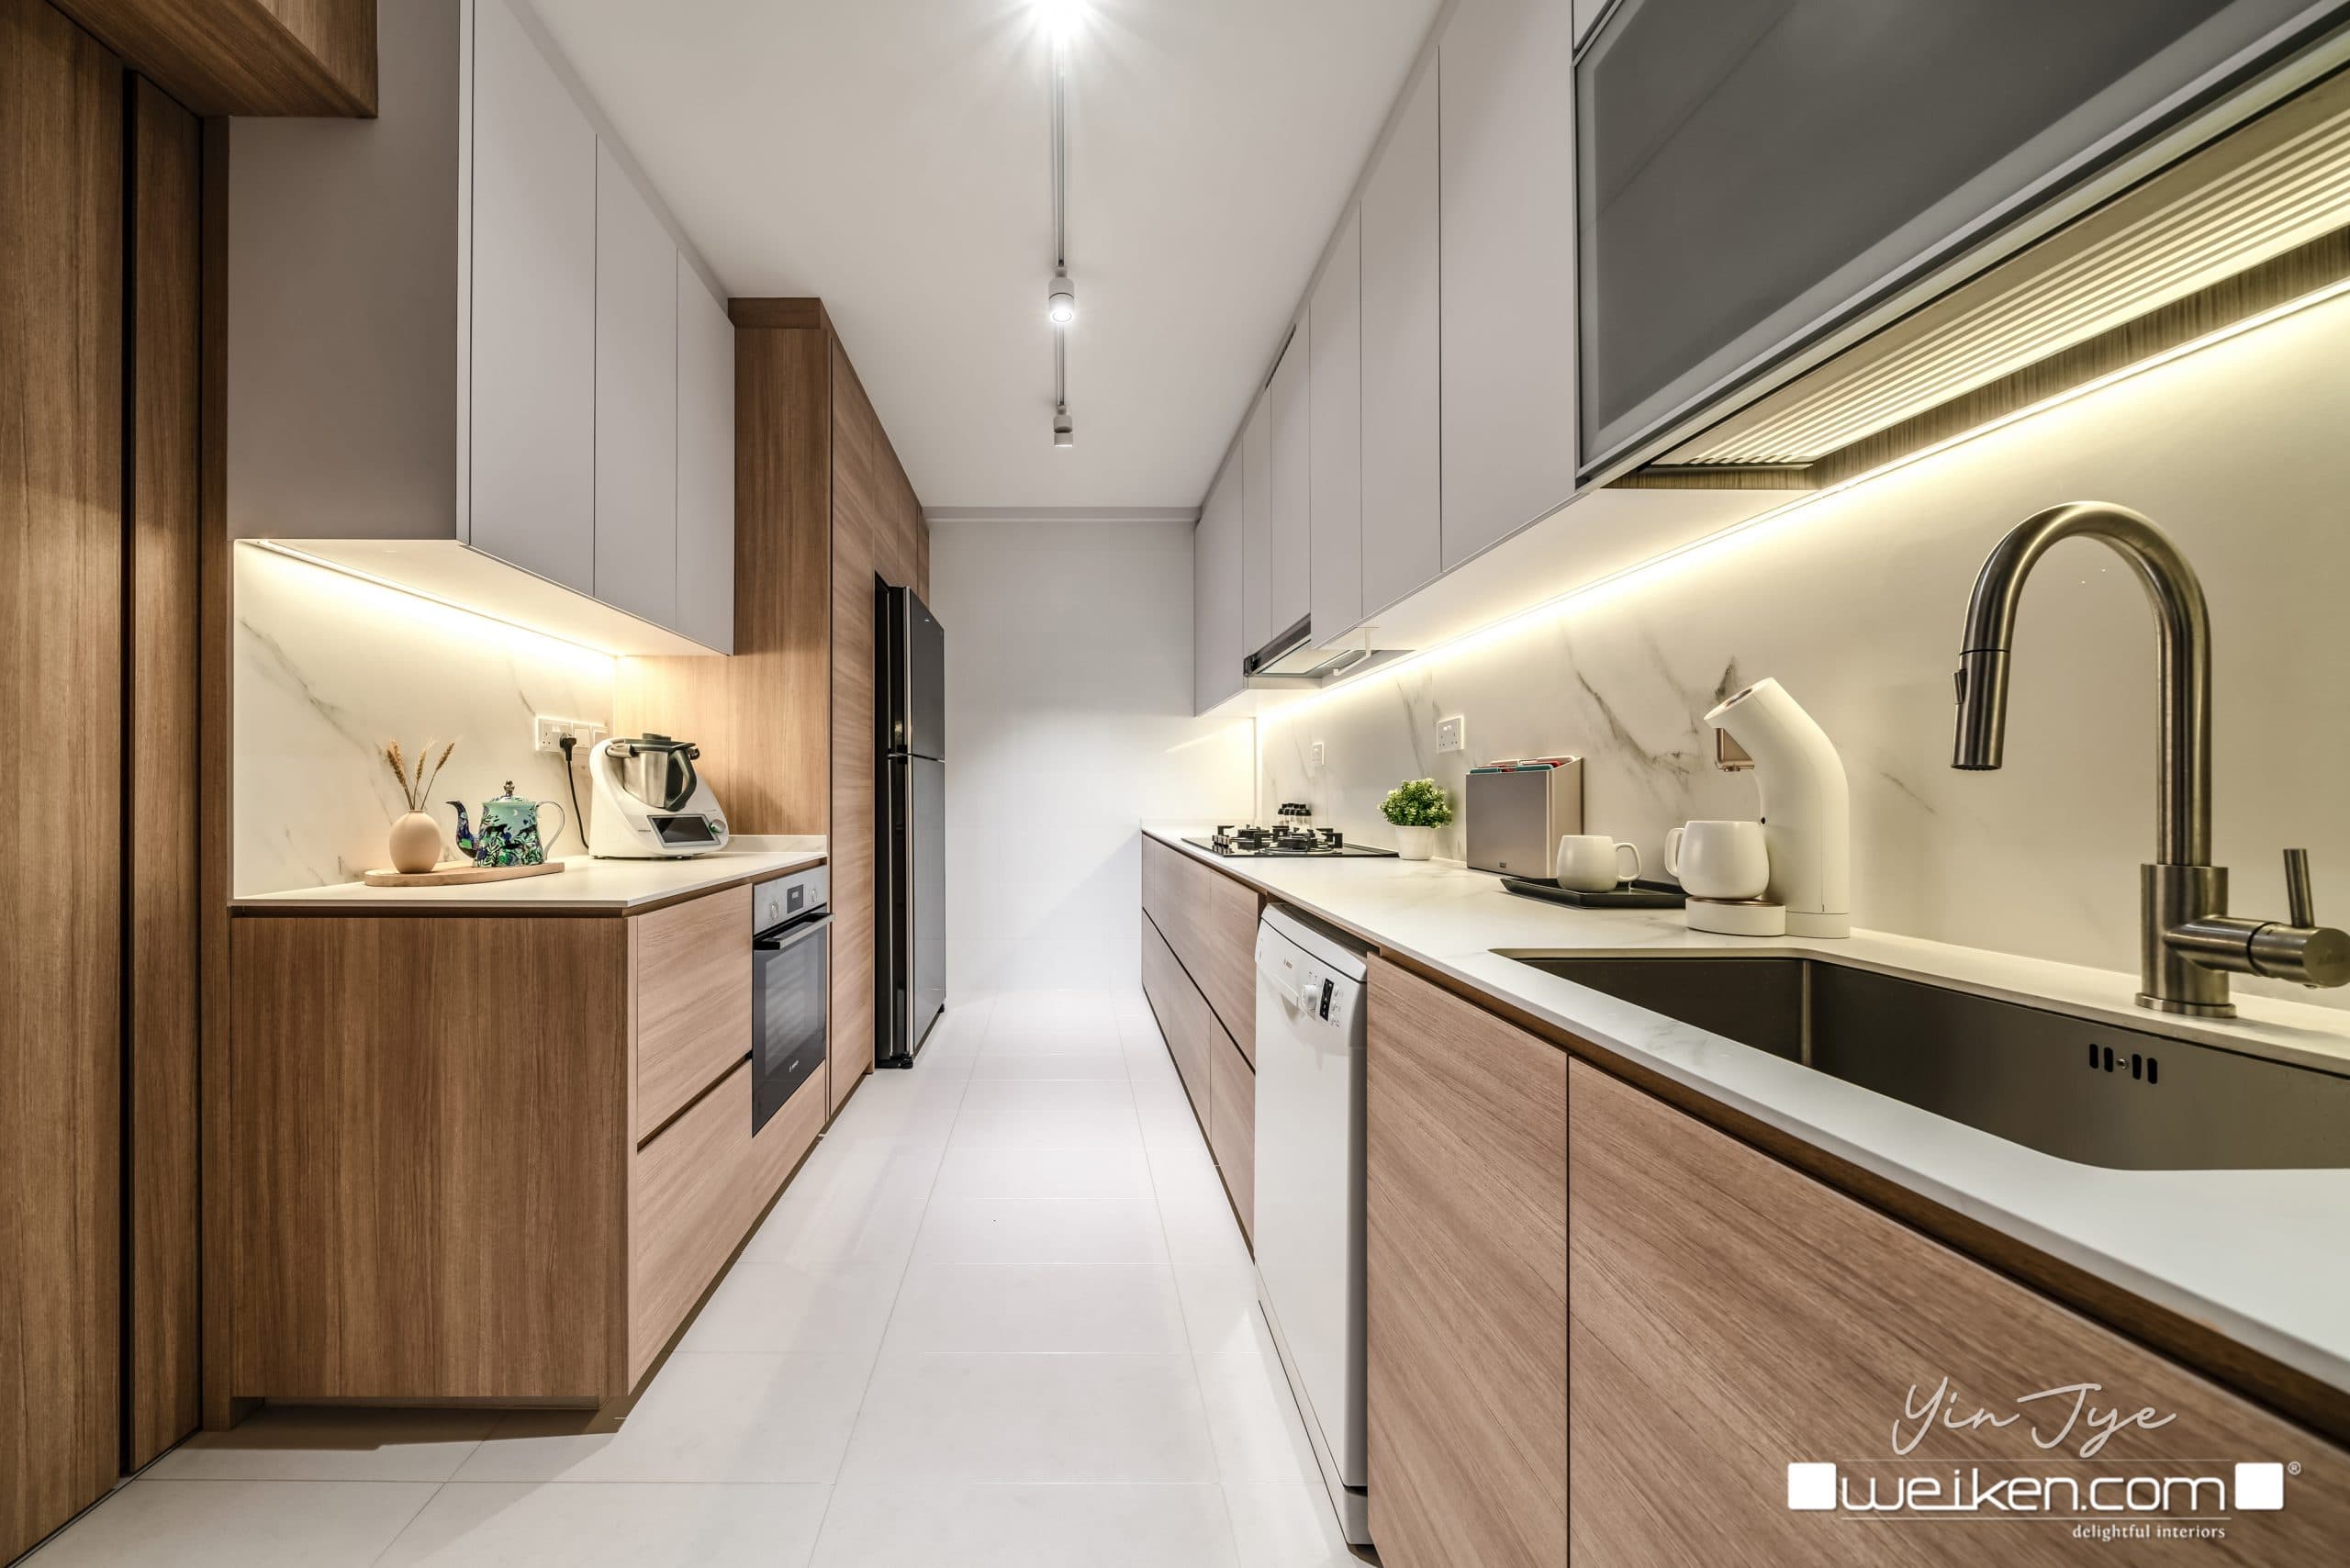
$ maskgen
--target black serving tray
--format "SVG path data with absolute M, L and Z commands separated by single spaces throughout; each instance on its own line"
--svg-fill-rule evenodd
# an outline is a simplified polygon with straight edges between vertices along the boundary
M 1685 906 L 1685 895 L 1678 884 L 1652 879 L 1638 879 L 1611 890 L 1592 892 L 1562 888 L 1552 879 L 1526 879 L 1504 876 L 1501 882 L 1505 891 L 1575 907 L 1594 909 L 1678 909 Z

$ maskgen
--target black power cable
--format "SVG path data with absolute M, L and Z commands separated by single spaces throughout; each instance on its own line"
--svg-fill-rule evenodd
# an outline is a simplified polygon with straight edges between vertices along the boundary
M 558 745 L 565 758 L 566 784 L 573 810 L 573 825 L 581 841 L 583 849 L 592 855 L 592 847 L 589 843 L 586 819 L 580 809 L 577 797 L 576 777 L 573 767 L 573 756 L 577 742 L 576 734 L 566 732 L 558 738 Z

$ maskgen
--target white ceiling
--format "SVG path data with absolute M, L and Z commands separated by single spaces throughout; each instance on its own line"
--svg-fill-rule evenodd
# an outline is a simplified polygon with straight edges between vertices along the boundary
M 1053 364 L 1043 296 L 1051 272 L 1049 46 L 1037 0 L 536 0 L 536 13 L 730 295 L 822 297 L 925 507 L 1046 510 L 1195 507 L 1272 353 L 1440 0 L 1088 0 L 1070 59 L 1069 263 L 1082 308 L 1069 345 L 1074 449 L 1049 446 Z

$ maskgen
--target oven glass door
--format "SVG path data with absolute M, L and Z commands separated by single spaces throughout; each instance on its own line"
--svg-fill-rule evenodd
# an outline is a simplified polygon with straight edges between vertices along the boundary
M 757 936 L 754 947 L 754 1133 L 760 1129 L 802 1084 L 823 1070 L 827 1053 L 830 977 L 829 913 L 819 913 Z

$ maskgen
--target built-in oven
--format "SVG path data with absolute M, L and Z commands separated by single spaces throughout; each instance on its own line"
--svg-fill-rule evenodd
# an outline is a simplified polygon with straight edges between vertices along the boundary
M 822 1073 L 826 1063 L 831 980 L 827 868 L 817 867 L 754 886 L 753 1043 L 754 1090 L 753 1129 L 755 1134 L 811 1079 Z

